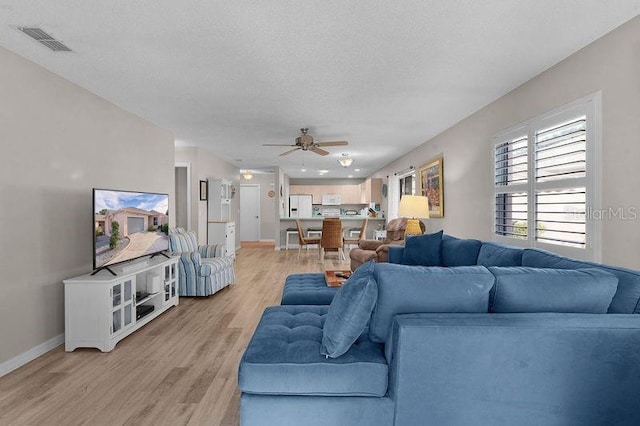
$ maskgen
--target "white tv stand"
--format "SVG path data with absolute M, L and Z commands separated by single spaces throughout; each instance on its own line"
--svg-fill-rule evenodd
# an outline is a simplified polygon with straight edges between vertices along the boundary
M 167 258 L 158 257 L 151 259 L 146 259 L 140 262 L 140 267 L 131 268 L 132 264 L 111 267 L 118 276 L 114 276 L 106 271 L 101 271 L 94 275 L 88 274 L 63 281 L 65 286 L 65 351 L 70 352 L 79 347 L 94 347 L 104 352 L 110 352 L 117 343 L 173 306 L 178 306 L 178 257 Z M 162 286 L 161 291 L 149 295 L 140 300 L 136 300 L 136 291 L 146 292 L 147 276 L 151 274 L 159 275 Z M 153 306 L 154 310 L 136 320 L 136 307 L 143 306 Z

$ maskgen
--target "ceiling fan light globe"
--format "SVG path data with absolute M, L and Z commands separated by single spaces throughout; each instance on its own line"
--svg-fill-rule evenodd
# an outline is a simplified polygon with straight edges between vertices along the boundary
M 347 168 L 348 167 L 352 164 L 354 160 L 352 158 L 348 157 L 346 158 L 342 158 L 337 160 L 339 164 L 343 167 Z

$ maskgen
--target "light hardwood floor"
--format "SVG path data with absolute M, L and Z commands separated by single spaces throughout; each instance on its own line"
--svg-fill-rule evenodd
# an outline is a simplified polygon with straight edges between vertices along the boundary
M 241 248 L 235 264 L 237 279 L 235 284 L 208 298 L 181 298 L 179 306 L 173 308 L 119 343 L 111 353 L 102 353 L 95 349 L 79 349 L 67 354 L 61 346 L 0 379 L 0 425 L 15 425 L 235 425 L 239 425 L 239 392 L 237 386 L 238 363 L 265 307 L 279 304 L 284 280 L 290 273 L 321 272 L 325 269 L 348 269 L 348 261 L 339 261 L 334 253 L 321 264 L 316 250 L 304 251 L 300 258 L 296 260 L 297 250 L 282 251 L 260 248 Z

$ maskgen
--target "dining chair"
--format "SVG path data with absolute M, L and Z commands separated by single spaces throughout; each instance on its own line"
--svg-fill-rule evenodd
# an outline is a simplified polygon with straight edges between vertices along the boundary
M 358 245 L 358 244 L 360 240 L 365 238 L 366 236 L 366 230 L 368 223 L 368 218 L 365 218 L 362 223 L 360 230 L 360 231 L 357 237 L 345 237 L 343 240 L 345 246 L 347 245 L 351 246 L 352 245 Z
M 299 243 L 298 253 L 297 258 L 299 258 L 303 246 L 307 246 L 313 244 L 318 245 L 320 252 L 320 247 L 321 237 L 306 237 L 302 228 L 300 219 L 296 219 L 296 225 L 298 233 Z
M 343 247 L 344 246 L 342 230 L 342 224 L 340 218 L 324 219 L 323 221 L 322 228 L 322 234 L 320 246 L 320 257 L 322 261 L 324 259 L 326 251 L 337 251 L 340 260 L 344 260 L 345 258 Z

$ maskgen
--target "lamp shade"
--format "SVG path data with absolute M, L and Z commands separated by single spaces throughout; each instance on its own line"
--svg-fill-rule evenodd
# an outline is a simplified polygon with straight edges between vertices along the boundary
M 415 218 L 429 218 L 429 207 L 428 198 L 424 196 L 404 195 L 401 198 L 398 210 L 398 216 L 402 217 Z

